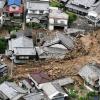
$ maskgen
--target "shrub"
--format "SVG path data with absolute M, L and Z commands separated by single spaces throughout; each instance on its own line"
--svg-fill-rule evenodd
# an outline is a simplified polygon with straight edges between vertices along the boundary
M 3 83 L 3 82 L 8 80 L 8 76 L 2 76 L 4 77 L 0 77 L 0 84 Z
M 64 5 L 60 3 L 56 0 L 51 0 L 50 2 L 50 6 L 53 7 L 64 8 Z
M 69 96 L 73 98 L 76 98 L 78 96 L 77 91 L 71 89 L 69 92 Z
M 14 33 L 13 33 L 9 36 L 12 38 L 16 38 L 16 34 Z
M 0 37 L 0 54 L 5 52 L 6 46 L 7 48 L 7 43 L 5 39 Z
M 71 24 L 77 19 L 77 18 L 76 14 L 75 14 L 71 12 L 67 12 L 67 13 L 69 16 L 69 18 L 68 23 Z

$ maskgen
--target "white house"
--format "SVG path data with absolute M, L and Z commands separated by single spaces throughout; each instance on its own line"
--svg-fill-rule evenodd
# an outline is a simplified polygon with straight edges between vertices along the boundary
M 30 0 L 26 2 L 26 7 L 27 11 L 26 16 L 26 23 L 30 23 L 31 21 L 31 23 L 34 22 L 39 23 L 39 22 L 47 20 L 49 12 L 49 0 Z
M 40 86 L 43 91 L 47 96 L 49 100 L 66 100 L 68 96 L 68 94 L 66 94 L 59 84 L 55 83 L 47 82 L 49 83 L 46 83 L 40 84 Z
M 99 1 L 91 7 L 88 12 L 88 14 L 86 18 L 91 22 L 92 22 L 96 25 L 99 25 L 100 27 L 100 1 Z
M 35 48 L 33 42 L 33 40 L 27 37 L 23 36 L 22 36 L 14 39 L 9 40 L 9 45 L 8 43 L 9 46 L 8 51 L 11 51 L 12 52 L 12 56 L 14 56 L 14 62 L 16 63 L 20 62 L 20 63 L 25 61 L 23 60 L 33 60 L 35 58 L 36 54 Z
M 49 20 L 49 25 L 48 26 L 49 30 L 54 30 L 56 26 L 57 27 L 63 27 L 61 28 L 66 29 L 68 24 L 68 15 L 60 10 L 56 7 L 50 7 Z

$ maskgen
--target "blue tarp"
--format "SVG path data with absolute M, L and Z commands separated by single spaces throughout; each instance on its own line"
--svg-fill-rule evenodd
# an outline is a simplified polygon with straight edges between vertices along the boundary
M 18 7 L 21 3 L 21 0 L 8 0 L 8 4 L 9 6 L 12 5 L 18 5 Z

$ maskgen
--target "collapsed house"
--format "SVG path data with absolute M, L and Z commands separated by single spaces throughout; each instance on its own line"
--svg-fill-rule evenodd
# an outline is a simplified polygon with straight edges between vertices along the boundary
M 36 47 L 36 50 L 39 57 L 39 59 L 52 59 L 50 58 L 57 59 L 63 59 L 69 51 L 74 49 L 75 47 L 74 41 L 75 42 L 73 38 L 70 36 L 58 33 L 54 36 L 55 37 L 49 38 L 46 40 L 45 40 L 44 44 L 40 47 Z
M 49 30 L 53 30 L 57 28 L 58 26 L 58 28 L 67 29 L 68 25 L 68 20 L 69 16 L 58 8 L 56 7 L 50 7 L 49 10 L 50 8 L 49 19 L 49 23 L 48 28 Z
M 96 91 L 100 91 L 100 64 L 94 63 L 90 64 L 88 64 L 83 67 L 79 72 L 79 74 L 83 79 L 86 87 L 93 91 L 96 90 Z
M 66 93 L 65 92 L 62 88 L 62 87 L 67 85 L 72 84 L 74 83 L 73 79 L 69 78 L 71 77 L 67 77 L 60 79 L 59 79 L 52 81 L 51 80 L 47 73 L 41 72 L 36 72 L 38 73 L 34 72 L 35 73 L 31 74 L 28 75 L 30 80 L 31 80 L 32 83 L 33 81 L 34 86 L 39 90 L 43 90 L 35 93 L 32 93 L 24 97 L 25 99 L 26 100 L 35 100 L 31 98 L 35 98 L 36 96 L 36 100 L 42 100 L 39 98 L 44 98 L 44 100 L 66 100 L 68 98 L 68 94 Z M 37 94 L 38 93 L 40 94 Z
M 49 8 L 49 0 L 30 0 L 26 2 L 26 10 L 27 8 L 26 17 L 26 23 L 32 23 L 33 22 L 38 23 L 42 23 L 47 24 L 48 20 Z
M 50 78 L 47 73 L 42 72 L 38 71 L 40 72 L 35 72 L 31 74 L 28 75 L 29 79 L 31 79 L 33 82 L 35 86 L 35 87 L 39 89 L 39 84 L 45 83 L 50 81 Z
M 35 48 L 33 42 L 33 40 L 27 37 L 23 36 L 13 39 L 9 40 L 8 43 L 9 47 L 7 51 L 7 55 L 10 54 L 10 56 L 13 56 L 13 59 L 14 63 L 24 63 L 28 60 L 34 60 L 36 57 L 36 53 Z
M 88 14 L 88 11 L 91 7 L 92 6 L 100 0 L 69 0 L 67 4 L 65 5 L 68 10 L 76 13 L 80 15 L 84 16 Z
M 0 99 L 3 100 L 23 100 L 21 99 L 27 92 L 28 91 L 24 90 L 14 83 L 12 82 L 5 82 L 1 84 L 0 87 Z

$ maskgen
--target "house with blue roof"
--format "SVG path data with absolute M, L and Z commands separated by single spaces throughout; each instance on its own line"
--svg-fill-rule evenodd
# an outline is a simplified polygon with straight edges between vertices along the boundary
M 12 15 L 19 15 L 23 13 L 23 11 L 22 0 L 7 0 L 7 12 Z

